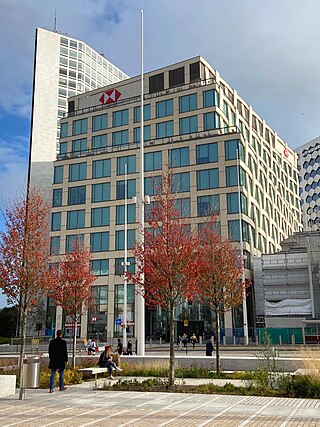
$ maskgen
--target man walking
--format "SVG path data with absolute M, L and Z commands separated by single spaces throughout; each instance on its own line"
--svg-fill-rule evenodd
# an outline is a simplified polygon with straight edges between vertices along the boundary
M 52 393 L 54 392 L 54 388 L 56 371 L 59 370 L 59 390 L 62 391 L 66 389 L 64 386 L 64 372 L 65 366 L 68 360 L 67 345 L 66 341 L 62 339 L 63 331 L 58 329 L 56 338 L 51 340 L 49 344 L 49 369 L 51 369 L 50 386 L 49 392 Z

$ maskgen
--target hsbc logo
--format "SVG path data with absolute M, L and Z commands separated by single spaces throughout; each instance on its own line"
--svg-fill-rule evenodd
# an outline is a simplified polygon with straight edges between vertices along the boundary
M 121 93 L 116 89 L 112 89 L 114 90 L 109 90 L 104 92 L 99 99 L 100 102 L 105 105 L 105 104 L 109 104 L 114 102 L 118 100 L 121 95 Z

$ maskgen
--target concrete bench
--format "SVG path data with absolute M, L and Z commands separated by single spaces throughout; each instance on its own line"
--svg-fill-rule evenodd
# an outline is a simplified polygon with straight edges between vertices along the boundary
M 97 379 L 98 374 L 103 373 L 109 372 L 107 367 L 93 367 L 91 368 L 85 368 L 79 369 L 79 372 L 83 372 L 88 374 L 89 375 L 94 375 L 96 381 Z M 114 371 L 114 368 L 113 369 Z
M 2 398 L 15 395 L 16 387 L 16 375 L 0 375 L 0 398 Z

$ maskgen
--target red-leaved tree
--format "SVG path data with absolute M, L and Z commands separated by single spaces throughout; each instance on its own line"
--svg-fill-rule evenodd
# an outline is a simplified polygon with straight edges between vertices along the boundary
M 183 219 L 183 214 L 176 207 L 175 196 L 172 191 L 172 183 L 171 174 L 163 174 L 162 179 L 162 187 L 157 189 L 160 194 L 155 196 L 151 206 L 147 211 L 147 218 L 148 224 L 144 234 L 144 244 L 138 243 L 133 251 L 136 262 L 136 274 L 127 273 L 129 280 L 137 285 L 145 299 L 147 305 L 151 308 L 159 306 L 168 312 L 170 323 L 170 354 L 169 377 L 169 386 L 174 386 L 174 318 L 175 308 L 187 298 L 192 299 L 195 293 L 197 276 L 197 266 L 195 256 L 196 241 L 190 231 L 190 226 L 186 223 L 187 219 Z M 144 282 L 140 279 L 144 275 Z
M 199 266 L 200 268 L 198 280 L 198 294 L 199 302 L 209 307 L 214 311 L 216 319 L 215 331 L 216 339 L 216 368 L 217 374 L 220 370 L 220 319 L 224 314 L 235 306 L 243 302 L 245 295 L 245 289 L 249 284 L 248 282 L 242 283 L 243 263 L 236 249 L 229 239 L 224 239 L 217 233 L 216 220 L 212 216 L 207 223 L 202 228 L 199 233 L 198 246 L 197 254 L 199 258 Z
M 96 277 L 92 272 L 91 267 L 91 254 L 89 250 L 85 248 L 82 241 L 77 240 L 73 246 L 71 252 L 67 253 L 64 258 L 59 264 L 59 285 L 52 290 L 51 295 L 55 304 L 62 307 L 65 311 L 66 315 L 70 316 L 74 333 L 73 335 L 72 358 L 72 364 L 74 368 L 76 364 L 76 338 L 77 324 L 81 316 L 87 313 L 91 306 L 92 302 L 92 285 Z
M 19 400 L 23 397 L 23 360 L 25 352 L 25 344 L 27 319 L 37 308 L 39 303 L 47 294 L 56 282 L 56 271 L 49 268 L 49 229 L 48 222 L 50 207 L 35 190 L 29 192 L 28 197 L 17 201 L 2 212 L 5 224 L 5 230 L 0 232 L 0 288 L 7 298 L 7 303 L 16 305 L 20 308 L 21 330 L 21 341 L 19 367 L 20 377 L 20 389 Z

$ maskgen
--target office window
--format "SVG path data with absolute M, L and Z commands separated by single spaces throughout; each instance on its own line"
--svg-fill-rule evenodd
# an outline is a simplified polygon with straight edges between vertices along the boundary
M 196 145 L 196 160 L 197 164 L 209 163 L 218 161 L 218 144 L 216 143 L 212 143 L 208 144 Z
M 113 146 L 125 144 L 128 144 L 129 140 L 128 134 L 128 130 L 124 130 L 120 131 L 114 132 L 112 134 L 112 144 Z
M 158 139 L 173 136 L 174 132 L 174 124 L 173 120 L 169 121 L 168 121 L 156 124 L 156 138 Z
M 176 193 L 190 191 L 190 176 L 189 172 L 186 172 L 182 173 L 172 174 L 172 192 Z
M 108 139 L 108 135 L 106 134 L 101 135 L 92 137 L 92 148 L 94 149 L 98 149 L 107 147 Z
M 198 130 L 198 116 L 192 116 L 188 117 L 182 118 L 179 120 L 180 134 L 182 135 L 197 132 Z
M 161 150 L 156 152 L 146 153 L 144 155 L 144 170 L 147 171 L 151 171 L 158 170 L 162 169 L 162 154 Z
M 74 152 L 85 153 L 87 149 L 87 139 L 84 138 L 84 139 L 73 140 L 72 143 L 72 152 Z
M 51 237 L 50 246 L 50 254 L 53 255 L 58 255 L 60 252 L 60 236 L 53 236 L 55 237 Z
M 134 155 L 130 156 L 126 156 L 117 158 L 117 175 L 121 175 L 125 174 L 125 166 L 127 163 L 127 172 L 128 174 L 137 172 L 136 171 L 136 156 Z
M 229 220 L 228 223 L 228 229 L 229 239 L 232 241 L 240 241 L 240 226 L 239 228 L 240 223 L 239 220 Z M 242 240 L 244 241 L 248 241 L 249 232 L 249 228 L 247 223 L 244 221 L 242 221 Z
M 124 125 L 128 125 L 128 117 L 129 117 L 128 113 L 128 109 L 124 109 L 119 111 L 113 112 L 112 119 L 113 127 L 121 126 Z
M 238 178 L 237 167 L 236 165 L 234 166 L 229 166 L 225 168 L 226 170 L 226 185 L 229 186 L 237 186 L 238 184 Z M 244 185 L 244 182 L 245 174 L 242 168 L 240 166 L 240 185 Z
M 175 208 L 178 212 L 181 218 L 191 217 L 190 216 L 190 200 L 189 198 L 185 198 L 183 199 L 175 199 L 174 202 L 174 206 Z
M 217 168 L 213 169 L 209 169 L 205 170 L 197 171 L 197 190 L 201 190 L 217 188 L 219 187 L 219 170 L 220 169 Z
M 63 166 L 55 166 L 54 169 L 54 184 L 61 183 L 63 182 Z
M 66 236 L 66 253 L 70 252 L 76 249 L 77 243 L 78 242 L 80 242 L 81 245 L 83 245 L 84 239 L 84 235 L 82 234 L 78 234 L 74 235 L 70 235 Z
M 192 95 L 187 95 L 179 97 L 179 112 L 182 113 L 195 110 L 197 109 L 197 95 L 195 94 L 190 94 Z
M 228 194 L 227 195 L 227 213 L 230 214 L 239 213 L 239 198 L 238 193 L 230 193 Z M 242 192 L 240 196 L 241 198 L 241 211 L 243 214 L 247 214 L 247 199 L 246 197 Z
M 54 189 L 53 192 L 52 206 L 54 207 L 58 207 L 62 206 L 62 189 L 60 188 L 58 189 Z
M 124 237 L 125 239 L 125 231 L 123 230 L 118 230 L 120 231 L 116 231 L 116 250 L 124 250 L 125 248 Z M 135 246 L 135 230 L 130 230 L 132 229 L 128 230 L 127 231 L 127 249 L 133 249 Z
M 220 126 L 220 124 L 219 115 L 214 112 L 211 112 L 203 114 L 204 130 L 209 130 L 213 129 L 221 127 Z
M 78 186 L 76 187 L 72 187 L 68 188 L 68 205 L 84 204 L 86 201 L 86 186 Z
M 92 202 L 94 203 L 98 202 L 109 201 L 110 199 L 110 183 L 102 183 L 100 184 L 93 184 L 92 187 Z
M 95 208 L 91 209 L 91 227 L 107 226 L 110 225 L 110 208 L 108 207 L 98 207 L 100 208 Z
M 73 123 L 73 130 L 72 135 L 77 135 L 82 134 L 87 132 L 87 119 L 81 119 L 79 120 L 74 120 Z
M 225 141 L 225 159 L 228 160 L 233 160 L 237 159 L 237 150 L 239 150 L 239 156 L 242 160 L 244 155 L 243 148 L 243 147 L 239 140 L 228 140 L 230 141 Z
M 200 63 L 198 60 L 198 62 L 190 64 L 189 68 L 190 74 L 190 83 L 201 80 L 200 79 Z
M 197 207 L 198 215 L 199 217 L 206 216 L 215 215 L 219 214 L 220 210 L 220 199 L 219 195 L 210 195 L 206 196 L 201 196 L 197 197 Z
M 183 148 L 171 149 L 169 159 L 170 157 L 170 167 L 174 168 L 175 167 L 187 166 L 190 164 L 189 157 L 189 150 L 188 146 Z
M 162 193 L 161 192 L 162 186 L 162 176 L 152 176 L 154 177 L 149 177 L 144 179 L 144 189 L 145 195 L 149 195 L 149 196 Z
M 170 88 L 176 86 L 182 85 L 185 83 L 184 68 L 185 67 L 180 67 L 172 71 L 171 69 L 169 72 L 169 86 Z
M 90 235 L 90 239 L 91 251 L 93 252 L 97 252 L 108 251 L 109 249 L 109 232 L 99 232 L 95 233 L 91 233 Z
M 139 106 L 134 108 L 134 123 L 139 123 L 141 120 L 141 107 Z M 150 104 L 146 104 L 148 105 L 144 105 L 144 121 L 150 120 L 151 116 L 151 113 Z
M 156 117 L 159 118 L 171 115 L 173 114 L 173 99 L 170 99 L 162 101 L 156 103 Z
M 164 90 L 164 73 L 162 73 L 149 77 L 149 93 L 153 93 L 158 92 Z
M 115 274 L 118 275 L 123 275 L 124 271 L 124 258 L 116 258 L 115 261 Z M 129 264 L 127 267 L 127 271 L 133 274 L 134 274 L 135 270 L 135 261 L 134 257 L 129 257 L 128 256 L 127 261 Z M 132 300 L 134 303 L 134 286 L 132 285 L 127 285 L 129 286 L 128 290 L 129 292 L 130 287 L 132 292 L 133 291 L 131 295 Z M 128 296 L 128 301 L 129 299 L 129 294 Z M 119 287 L 118 285 L 117 288 Z
M 127 180 L 127 199 L 131 199 L 132 197 L 136 196 L 136 180 L 134 179 L 129 179 L 131 180 Z M 117 181 L 116 186 L 116 199 L 125 199 L 125 180 L 120 180 L 122 181 Z
M 60 137 L 63 138 L 68 136 L 68 123 L 61 123 L 60 128 Z
M 214 90 L 203 91 L 203 104 L 204 108 L 208 107 L 217 106 L 219 105 L 219 97 L 218 93 Z
M 144 125 L 144 141 L 149 141 L 151 138 L 151 127 L 150 125 L 146 125 L 145 127 Z M 134 142 L 140 142 L 140 135 L 141 137 L 140 127 L 136 127 L 138 128 L 134 128 Z
M 206 228 L 208 228 L 214 232 L 216 234 L 220 236 L 221 234 L 221 225 L 220 221 L 216 221 L 212 224 L 211 224 L 208 222 L 202 223 L 198 223 L 198 231 L 201 235 L 201 231 Z
M 92 177 L 95 178 L 110 177 L 111 171 L 111 160 L 109 159 L 104 159 L 106 160 L 101 160 L 93 161 L 93 172 Z
M 92 130 L 94 131 L 98 131 L 103 130 L 108 128 L 108 115 L 106 114 L 101 114 L 103 115 L 94 116 L 92 119 Z
M 62 142 L 64 143 L 60 143 L 59 148 L 59 153 L 60 155 L 64 155 L 67 154 L 68 147 L 68 143 L 66 142 Z M 65 158 L 64 156 L 63 158 Z
M 125 206 L 123 205 L 118 205 L 120 206 L 116 206 L 116 223 L 117 225 L 121 225 L 125 223 Z M 136 221 L 136 204 L 128 204 L 127 207 L 127 220 L 128 224 L 131 223 L 135 223 Z
M 76 229 L 85 227 L 85 211 L 84 209 L 82 210 L 68 211 L 67 214 L 67 229 Z
M 109 260 L 107 259 L 101 259 L 99 260 L 92 260 L 91 263 L 91 267 L 92 273 L 96 276 L 101 276 L 108 275 L 109 273 Z
M 82 180 L 86 179 L 86 172 L 87 164 L 85 161 L 84 163 L 80 163 L 72 164 L 69 165 L 69 182 L 75 181 Z
M 61 230 L 61 212 L 53 212 L 51 218 L 51 231 L 57 231 Z

